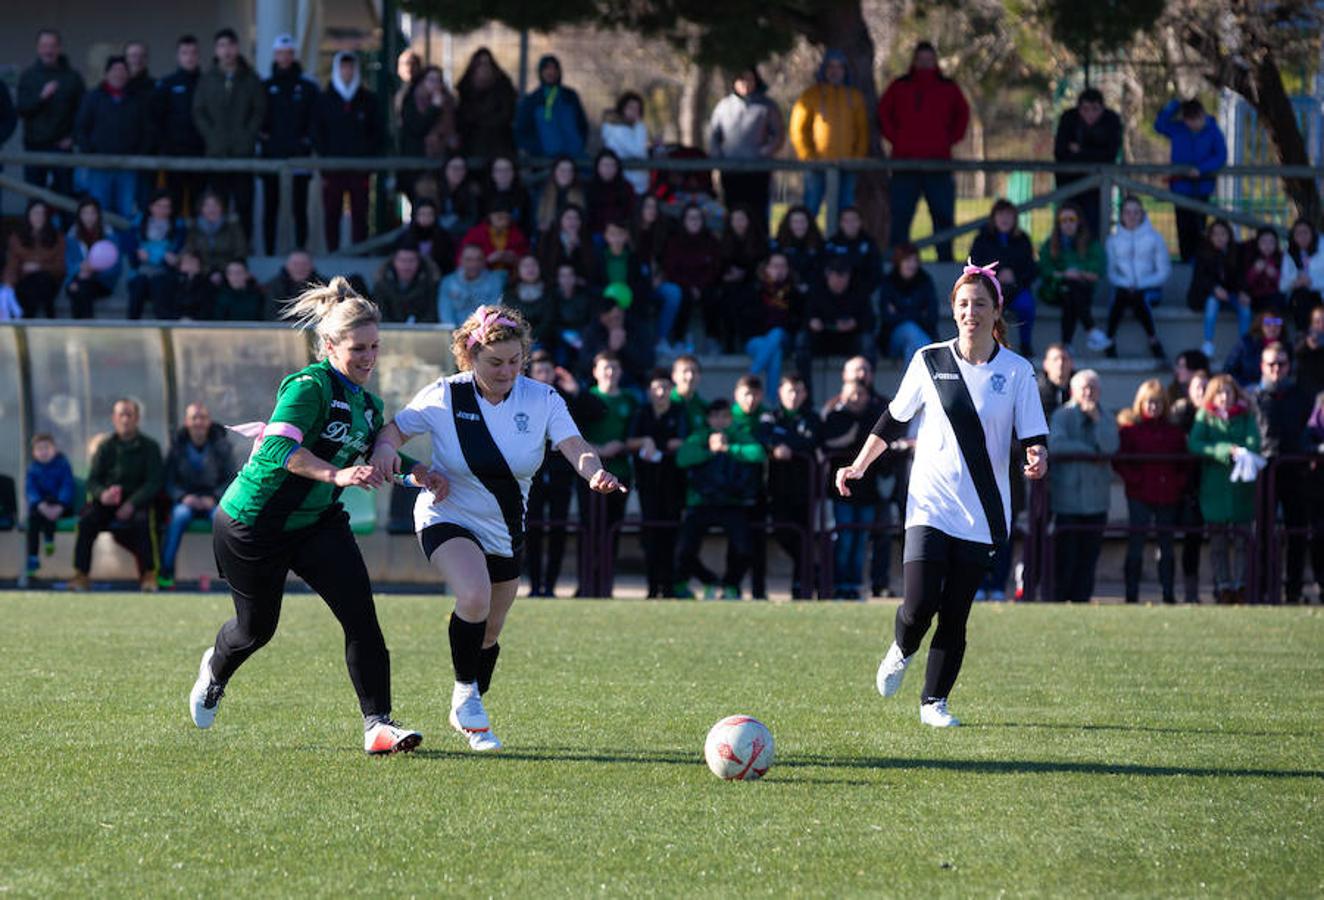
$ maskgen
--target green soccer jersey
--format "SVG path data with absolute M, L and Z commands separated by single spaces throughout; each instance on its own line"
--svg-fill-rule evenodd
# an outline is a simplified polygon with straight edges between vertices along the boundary
M 638 402 L 634 395 L 621 391 L 614 395 L 607 395 L 595 386 L 588 391 L 604 406 L 604 414 L 598 419 L 585 423 L 581 433 L 586 440 L 595 445 L 600 445 L 613 441 L 623 441 L 627 439 L 631 422 L 638 407 Z M 623 454 L 604 461 L 604 468 L 623 482 L 629 484 L 631 480 L 631 466 L 629 454 Z
M 359 456 L 368 456 L 382 423 L 383 404 L 381 399 L 347 380 L 324 360 L 286 377 L 282 382 L 267 427 L 284 426 L 302 434 L 302 441 L 270 432 L 225 492 L 220 505 L 231 518 L 261 531 L 290 531 L 309 526 L 339 500 L 340 487 L 296 475 L 285 467 L 290 456 L 302 446 L 338 469 L 351 465 Z

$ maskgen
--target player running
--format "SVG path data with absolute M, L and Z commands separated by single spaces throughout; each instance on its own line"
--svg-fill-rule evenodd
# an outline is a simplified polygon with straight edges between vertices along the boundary
M 996 549 L 1007 543 L 1010 525 L 1009 456 L 1013 432 L 1020 437 L 1027 453 L 1026 478 L 1042 479 L 1047 471 L 1047 427 L 1030 362 L 1006 348 L 1001 286 L 993 265 L 983 267 L 967 265 L 949 295 L 959 337 L 925 347 L 912 357 L 896 394 L 852 464 L 837 471 L 836 486 L 843 495 L 849 495 L 848 481 L 858 479 L 889 446 L 883 436 L 894 433 L 893 425 L 919 417 L 906 509 L 904 552 L 904 599 L 896 616 L 895 639 L 877 671 L 877 688 L 885 698 L 894 695 L 935 614 L 939 620 L 930 648 L 920 710 L 921 722 L 938 728 L 959 725 L 947 702 L 962 664 L 966 643 L 966 626 L 974 595 L 992 564 Z
M 342 276 L 325 286 L 307 290 L 288 305 L 282 315 L 315 332 L 320 361 L 283 379 L 269 422 L 252 429 L 256 441 L 252 455 L 223 496 L 214 523 L 214 548 L 218 569 L 231 587 L 236 616 L 221 627 L 213 647 L 205 650 L 189 702 L 192 719 L 200 729 L 212 726 L 225 686 L 243 662 L 271 639 L 277 626 L 287 574 L 292 570 L 323 598 L 345 630 L 345 661 L 364 716 L 364 748 L 370 754 L 407 752 L 420 745 L 421 734 L 398 726 L 391 718 L 389 655 L 377 619 L 369 576 L 339 497 L 345 487 L 377 488 L 384 480 L 372 466 L 353 463 L 370 449 L 383 421 L 383 401 L 364 390 L 378 360 L 379 307 L 354 292 Z M 418 466 L 415 477 L 428 484 L 425 467 Z
M 493 733 L 480 696 L 488 690 L 500 648 L 498 638 L 516 596 L 522 564 L 525 506 L 532 479 L 542 465 L 546 441 L 562 454 L 591 489 L 605 494 L 623 489 L 578 430 L 555 388 L 521 375 L 530 347 L 530 327 L 519 313 L 506 307 L 482 306 L 452 334 L 452 348 L 459 372 L 424 388 L 379 434 L 371 461 L 381 476 L 398 469 L 397 449 L 414 435 L 427 434 L 431 442 L 433 476 L 443 476 L 449 488 L 420 496 L 415 509 L 415 524 L 422 550 L 457 599 L 448 629 L 455 679 L 449 719 L 454 728 L 466 735 L 473 750 L 498 750 L 502 745 Z

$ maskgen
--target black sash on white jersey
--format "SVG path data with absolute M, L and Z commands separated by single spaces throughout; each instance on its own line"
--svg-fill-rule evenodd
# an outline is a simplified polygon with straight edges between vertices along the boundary
M 1000 547 L 1008 538 L 1003 502 L 986 445 L 986 438 L 981 421 L 950 344 L 924 349 L 923 355 L 939 397 L 969 471 L 985 514 L 994 546 Z
M 522 552 L 524 543 L 524 503 L 521 488 L 487 426 L 479 408 L 477 389 L 473 380 L 451 382 L 451 394 L 454 422 L 461 451 L 469 468 L 487 490 L 495 497 L 510 535 L 512 555 L 517 556 Z

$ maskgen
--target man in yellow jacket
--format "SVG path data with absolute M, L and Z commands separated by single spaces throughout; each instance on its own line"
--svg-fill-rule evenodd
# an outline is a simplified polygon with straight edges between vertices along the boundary
M 790 122 L 789 133 L 798 158 L 807 161 L 862 158 L 868 155 L 869 139 L 867 114 L 863 92 L 851 84 L 851 73 L 845 56 L 840 50 L 829 49 L 825 54 L 814 84 L 804 91 L 793 106 Z M 825 194 L 826 178 L 824 171 L 805 172 L 804 204 L 816 216 Z M 855 180 L 854 173 L 842 172 L 838 207 L 853 205 Z

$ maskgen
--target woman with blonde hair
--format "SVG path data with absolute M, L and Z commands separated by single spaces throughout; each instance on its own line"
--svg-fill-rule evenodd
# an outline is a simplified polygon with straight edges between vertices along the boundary
M 455 676 L 449 720 L 476 751 L 500 749 L 481 699 L 488 689 L 500 649 L 498 639 L 515 598 L 522 568 L 526 506 L 531 483 L 543 462 L 545 446 L 550 441 L 594 491 L 607 494 L 624 488 L 580 434 L 556 388 L 522 375 L 531 343 L 530 327 L 518 311 L 502 306 L 480 306 L 452 335 L 452 347 L 459 372 L 426 386 L 378 435 L 371 461 L 379 478 L 399 471 L 398 448 L 414 435 L 427 434 L 433 449 L 430 476 L 440 489 L 420 496 L 415 509 L 415 524 L 422 550 L 456 598 L 449 624 L 449 640 Z
M 1171 421 L 1166 391 L 1160 379 L 1149 379 L 1139 386 L 1132 406 L 1118 413 L 1119 454 L 1113 465 L 1124 483 L 1128 506 L 1130 531 L 1124 569 L 1126 602 L 1137 604 L 1144 548 L 1149 527 L 1157 530 L 1159 579 L 1164 603 L 1175 603 L 1173 539 L 1187 480 L 1188 464 L 1176 457 L 1186 456 L 1186 437 L 1182 428 Z M 1134 458 L 1151 455 L 1168 458 L 1149 460 Z
M 375 304 L 355 293 L 343 276 L 305 291 L 287 305 L 282 316 L 315 333 L 320 361 L 286 377 L 279 386 L 275 407 L 267 422 L 238 429 L 256 439 L 251 456 L 224 494 L 214 520 L 214 549 L 219 571 L 231 586 L 236 616 L 222 626 L 213 646 L 205 651 L 190 699 L 190 714 L 198 728 L 210 728 L 227 683 L 244 661 L 272 638 L 278 622 L 287 574 L 293 571 L 324 599 L 345 630 L 345 660 L 364 716 L 366 753 L 379 754 L 412 751 L 421 741 L 420 733 L 399 727 L 391 718 L 389 655 L 376 616 L 369 575 L 339 497 L 347 487 L 375 489 L 384 483 L 378 470 L 355 462 L 369 451 L 383 422 L 382 400 L 364 389 L 377 363 L 380 311 Z M 433 486 L 425 467 L 413 466 L 413 474 L 420 484 Z

